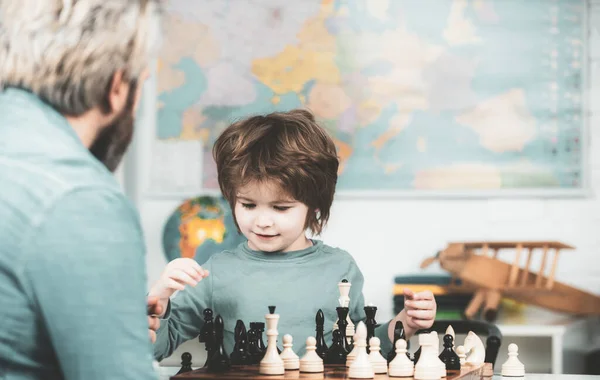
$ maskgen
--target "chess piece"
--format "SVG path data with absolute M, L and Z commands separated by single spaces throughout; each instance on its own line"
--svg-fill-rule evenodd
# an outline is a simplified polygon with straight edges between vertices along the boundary
M 346 318 L 349 312 L 348 307 L 337 307 L 336 309 L 338 316 L 339 320 L 338 324 L 339 328 L 342 338 L 342 343 L 347 353 L 351 352 L 352 348 L 348 344 L 348 340 L 346 334 L 348 330 L 346 324 L 347 326 L 347 320 Z
M 347 279 L 343 279 L 338 283 L 338 287 L 340 295 L 338 299 L 339 306 L 349 308 L 350 299 L 349 295 L 351 284 Z M 346 320 L 346 327 L 345 336 L 348 339 L 347 344 L 353 344 L 350 340 L 353 336 L 355 332 L 355 326 L 351 320 L 349 315 L 347 315 Z M 339 317 L 335 322 L 333 326 L 333 330 L 338 329 Z
M 260 351 L 264 354 L 265 350 L 266 352 L 266 347 L 263 340 L 263 334 L 265 327 L 265 323 L 263 322 L 254 322 L 255 330 L 257 333 L 257 345 Z
M 346 364 L 347 356 L 348 355 L 342 342 L 342 335 L 339 329 L 333 331 L 333 341 L 332 345 L 325 354 L 323 360 L 325 364 Z
M 377 324 L 375 317 L 377 309 L 377 307 L 370 305 L 364 307 L 365 315 L 366 315 L 365 324 L 367 328 L 367 342 L 370 342 L 370 340 L 374 335 L 375 337 L 375 328 Z M 370 352 L 370 347 L 367 347 L 367 352 Z
M 466 353 L 464 348 L 465 347 L 461 345 L 456 347 L 456 351 L 457 355 L 459 358 L 459 362 L 461 366 L 465 365 L 466 361 Z
M 348 370 L 348 377 L 353 378 L 374 378 L 374 370 L 366 350 L 367 343 L 366 340 L 367 331 L 364 322 L 360 321 L 357 326 L 356 330 L 354 343 L 357 350 L 356 356 Z
M 317 313 L 315 318 L 316 326 L 316 351 L 319 356 L 324 360 L 328 347 L 324 339 L 324 314 L 320 308 Z
M 207 352 L 206 359 L 204 366 L 205 368 L 208 364 L 208 361 L 214 352 L 215 331 L 214 328 L 213 313 L 212 309 L 208 308 L 203 310 L 204 322 L 199 335 L 199 342 L 204 343 L 205 347 L 205 351 Z
M 284 363 L 284 370 L 295 370 L 299 369 L 299 358 L 297 354 L 292 350 L 293 344 L 293 338 L 290 334 L 286 334 L 283 338 L 283 346 L 284 348 L 280 356 Z
M 403 326 L 402 322 L 398 320 L 398 321 L 395 322 L 394 331 L 394 340 L 392 348 L 388 353 L 386 358 L 389 364 L 395 357 L 396 353 L 395 346 L 396 342 L 400 339 L 402 339 L 406 340 L 405 332 Z M 410 357 L 407 351 L 407 357 L 410 358 Z
M 247 334 L 245 326 L 242 320 L 237 320 L 235 330 L 234 329 L 235 344 L 232 352 L 230 356 L 230 361 L 232 365 L 244 365 L 251 364 L 251 359 L 248 350 L 248 345 Z
M 453 329 L 452 325 L 448 325 L 447 329 L 446 330 L 445 335 L 449 335 L 448 334 L 452 336 L 452 340 L 453 344 L 452 349 L 454 349 L 454 343 L 456 338 L 454 329 Z
M 353 349 L 347 354 L 346 359 L 346 367 L 350 367 L 356 356 L 358 351 L 358 349 L 356 345 L 354 345 Z M 355 331 L 355 334 L 353 338 L 354 341 L 356 341 L 357 337 Z M 336 330 L 334 331 L 338 331 L 340 330 Z
M 432 337 L 432 341 L 434 344 L 435 355 L 435 359 L 437 363 L 440 374 L 440 377 L 443 378 L 447 376 L 446 368 L 445 364 L 439 357 L 439 348 L 440 346 L 438 333 L 435 331 L 429 332 Z
M 257 332 L 251 327 L 247 332 L 248 345 L 248 349 L 249 361 L 251 365 L 258 364 L 262 358 L 263 354 L 258 347 L 258 341 Z
M 372 365 L 375 374 L 382 374 L 387 373 L 387 360 L 381 355 L 380 350 L 380 339 L 376 337 L 372 337 L 369 341 L 370 351 L 369 355 L 369 359 Z
M 223 372 L 229 370 L 231 366 L 229 358 L 226 353 L 223 342 L 223 337 L 224 323 L 222 318 L 219 314 L 215 319 L 214 325 L 215 331 L 215 350 L 212 356 L 209 358 L 207 368 L 209 372 Z
M 414 363 L 406 356 L 407 346 L 407 342 L 403 339 L 399 339 L 395 345 L 396 355 L 394 359 L 389 363 L 389 377 L 412 377 L 414 373 Z
M 192 355 L 188 352 L 184 352 L 181 356 L 182 361 L 181 362 L 182 366 L 178 372 L 177 371 L 177 375 L 188 372 L 192 372 Z
M 284 374 L 285 370 L 283 361 L 280 357 L 277 347 L 277 340 L 278 332 L 277 327 L 280 316 L 275 313 L 275 306 L 269 306 L 269 313 L 265 315 L 267 330 L 267 346 L 265 354 L 263 358 L 260 362 L 259 373 L 267 375 L 279 375 Z
M 316 339 L 313 337 L 308 337 L 306 341 L 306 352 L 304 356 L 300 359 L 300 372 L 317 373 L 324 372 L 324 368 L 323 361 L 320 357 L 316 352 Z
M 518 346 L 512 342 L 508 347 L 508 358 L 502 366 L 501 371 L 501 375 L 504 377 L 525 377 L 525 368 L 523 363 L 519 361 L 518 356 Z
M 475 366 L 483 364 L 485 359 L 485 347 L 481 339 L 473 332 L 469 331 L 463 345 L 466 353 L 467 353 L 466 361 L 465 365 L 470 365 Z
M 435 346 L 437 341 L 434 334 L 426 333 L 422 333 L 418 336 L 421 352 L 418 361 L 415 365 L 414 380 L 432 380 L 441 379 L 441 375 L 438 356 L 438 347 Z
M 453 340 L 453 336 L 450 334 L 446 334 L 444 337 L 444 348 L 442 352 L 439 356 L 440 360 L 445 363 L 446 370 L 460 370 L 460 359 L 456 353 L 453 349 L 454 345 Z

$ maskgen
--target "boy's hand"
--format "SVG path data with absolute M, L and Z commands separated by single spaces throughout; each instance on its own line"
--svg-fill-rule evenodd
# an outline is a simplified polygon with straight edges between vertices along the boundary
M 393 343 L 395 322 L 399 320 L 403 323 L 406 338 L 410 339 L 418 330 L 432 327 L 436 314 L 437 307 L 434 296 L 431 291 L 426 291 L 415 293 L 405 287 L 404 292 L 404 308 L 395 318 L 391 320 L 388 329 L 389 338 Z
M 415 330 L 431 328 L 435 319 L 437 306 L 432 292 L 428 290 L 416 293 L 406 288 L 404 290 L 404 309 L 406 312 L 405 324 L 410 328 Z
M 195 260 L 188 258 L 178 258 L 168 263 L 165 269 L 161 275 L 158 281 L 154 284 L 149 293 L 148 297 L 157 297 L 161 308 L 161 312 L 156 314 L 159 318 L 166 311 L 169 297 L 178 290 L 183 290 L 185 285 L 196 286 L 201 280 L 209 275 L 209 271 L 202 268 Z
M 149 329 L 149 335 L 153 344 L 156 340 L 156 333 L 160 325 L 160 321 L 157 315 L 163 314 L 163 310 L 161 305 L 160 305 L 158 297 L 151 296 L 147 298 L 147 309 Z

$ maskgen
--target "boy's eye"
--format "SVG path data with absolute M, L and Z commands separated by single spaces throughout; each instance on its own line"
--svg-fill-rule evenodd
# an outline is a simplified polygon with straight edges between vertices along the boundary
M 291 208 L 290 206 L 274 206 L 274 210 L 275 209 L 279 211 L 285 211 Z
M 253 209 L 256 205 L 252 203 L 242 203 L 242 206 L 247 209 Z

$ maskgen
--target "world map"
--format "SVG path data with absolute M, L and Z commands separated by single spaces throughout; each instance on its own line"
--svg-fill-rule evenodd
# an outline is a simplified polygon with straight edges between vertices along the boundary
M 579 190 L 584 184 L 584 140 L 585 1 L 555 0 L 308 0 L 291 2 L 283 0 L 171 0 L 167 2 L 166 35 L 158 63 L 157 84 L 157 139 L 202 140 L 204 152 L 202 183 L 204 189 L 218 189 L 215 166 L 211 153 L 212 143 L 226 126 L 238 119 L 257 114 L 301 108 L 309 108 L 334 139 L 340 159 L 338 190 L 352 192 L 390 192 L 440 190 L 558 189 Z

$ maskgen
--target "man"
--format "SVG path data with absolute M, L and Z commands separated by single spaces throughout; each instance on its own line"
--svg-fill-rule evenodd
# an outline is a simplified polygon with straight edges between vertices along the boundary
M 155 379 L 146 312 L 161 313 L 146 299 L 145 247 L 137 213 L 125 197 L 111 172 L 116 169 L 132 138 L 134 113 L 159 34 L 160 0 L 0 0 L 0 363 L 0 378 L 21 379 Z

